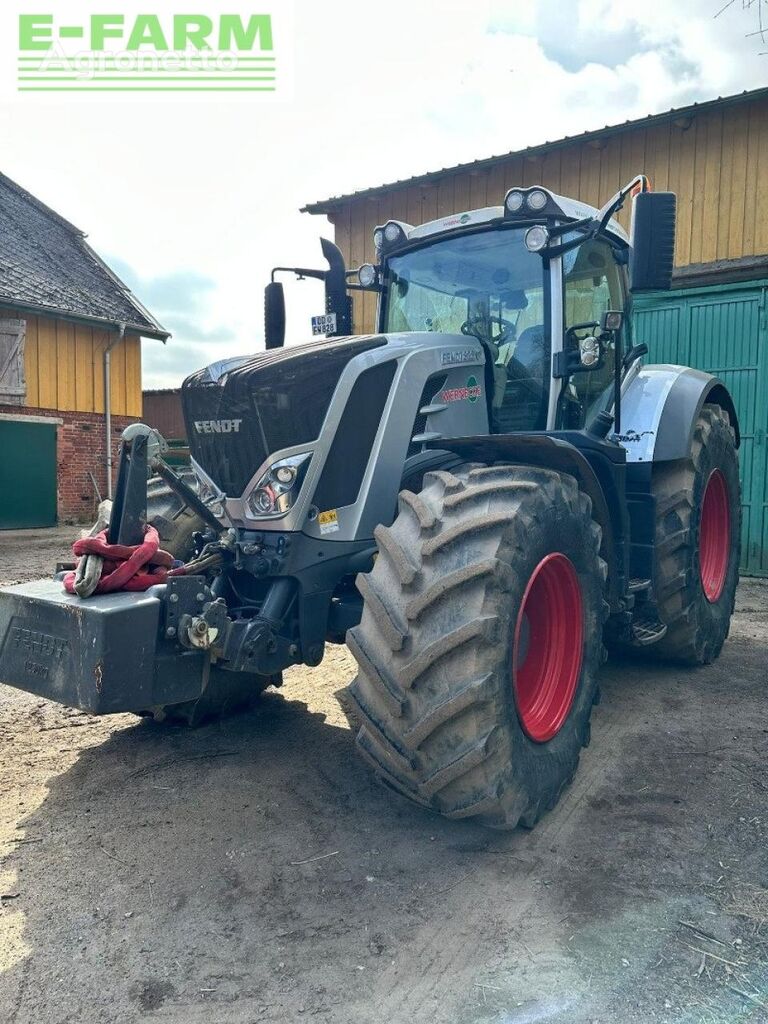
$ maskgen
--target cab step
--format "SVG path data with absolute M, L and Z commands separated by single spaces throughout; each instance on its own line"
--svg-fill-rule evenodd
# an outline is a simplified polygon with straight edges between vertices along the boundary
M 647 591 L 650 589 L 652 580 L 636 577 L 634 577 L 629 580 L 627 589 L 629 594 L 635 594 Z
M 632 642 L 633 646 L 647 646 L 655 643 L 662 639 L 667 633 L 667 626 L 659 620 L 657 616 L 649 611 L 644 615 L 633 621 L 631 628 Z

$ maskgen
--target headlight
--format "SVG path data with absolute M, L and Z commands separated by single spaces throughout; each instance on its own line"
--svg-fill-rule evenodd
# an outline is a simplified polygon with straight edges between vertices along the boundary
M 513 213 L 519 211 L 523 204 L 523 193 L 517 190 L 511 190 L 506 197 L 505 204 L 508 211 Z
M 538 252 L 546 246 L 549 240 L 549 233 L 543 225 L 535 225 L 529 228 L 524 237 L 525 244 L 527 249 L 532 252 Z
M 543 209 L 547 203 L 547 194 L 539 189 L 535 189 L 528 194 L 527 199 L 527 204 L 530 209 L 537 211 Z
M 274 475 L 277 481 L 278 482 L 283 485 L 292 485 L 296 476 L 296 470 L 294 466 L 290 465 L 278 465 L 274 471 Z
M 273 464 L 257 483 L 247 500 L 248 510 L 254 518 L 270 518 L 284 515 L 293 507 L 309 464 L 311 453 L 304 453 L 283 459 Z

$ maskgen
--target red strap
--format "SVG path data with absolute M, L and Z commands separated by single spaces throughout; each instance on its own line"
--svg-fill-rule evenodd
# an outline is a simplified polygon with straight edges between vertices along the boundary
M 144 542 L 135 546 L 108 544 L 106 530 L 93 537 L 84 538 L 73 543 L 73 551 L 76 556 L 97 555 L 104 558 L 101 577 L 95 591 L 98 595 L 120 590 L 131 591 L 143 591 L 156 584 L 164 582 L 169 575 L 181 574 L 180 570 L 172 570 L 173 557 L 159 547 L 160 539 L 156 529 L 148 524 L 145 531 Z M 74 587 L 75 573 L 71 572 L 64 577 L 63 584 L 68 593 L 75 593 Z

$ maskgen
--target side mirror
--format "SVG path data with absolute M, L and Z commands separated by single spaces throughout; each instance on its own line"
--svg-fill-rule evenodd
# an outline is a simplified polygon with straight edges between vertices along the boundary
M 674 260 L 676 205 L 676 194 L 669 192 L 641 192 L 633 199 L 630 266 L 630 287 L 633 292 L 652 290 L 666 290 L 670 289 Z
M 283 347 L 285 339 L 286 317 L 286 309 L 283 285 L 278 282 L 272 281 L 265 287 L 265 301 L 264 305 L 265 325 L 265 345 L 267 350 Z

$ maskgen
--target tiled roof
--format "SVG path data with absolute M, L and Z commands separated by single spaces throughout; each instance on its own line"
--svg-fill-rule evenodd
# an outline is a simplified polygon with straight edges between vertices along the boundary
M 643 126 L 690 116 L 714 109 L 768 96 L 768 88 L 761 88 L 726 97 L 721 97 L 652 115 L 591 131 L 528 147 L 524 149 L 487 157 L 376 186 L 314 202 L 302 207 L 301 212 L 316 214 L 328 213 L 348 202 L 366 198 L 374 198 L 388 191 L 402 189 L 412 186 L 431 183 L 445 175 L 483 170 L 518 156 L 542 155 L 548 151 L 578 142 L 588 142 Z
M 85 241 L 85 234 L 4 175 L 0 174 L 0 305 L 99 322 L 113 327 L 123 323 L 128 331 L 165 340 L 169 335 Z

